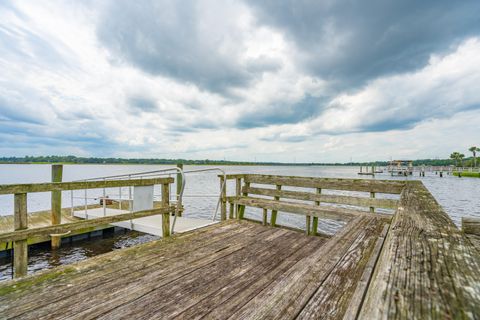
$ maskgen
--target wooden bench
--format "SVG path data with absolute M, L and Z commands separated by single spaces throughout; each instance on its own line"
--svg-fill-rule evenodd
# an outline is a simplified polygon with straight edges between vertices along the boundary
M 239 219 L 245 219 L 245 207 L 254 207 L 263 209 L 263 224 L 268 225 L 268 211 L 271 210 L 270 225 L 275 227 L 278 211 L 302 215 L 306 216 L 306 234 L 317 235 L 318 219 L 328 219 L 340 221 L 349 221 L 356 216 L 369 214 L 375 212 L 375 208 L 394 209 L 398 208 L 398 200 L 392 199 L 376 198 L 376 193 L 400 194 L 406 183 L 399 181 L 365 180 L 361 179 L 338 179 L 248 174 L 241 175 L 228 175 L 226 179 L 237 179 L 236 196 L 225 197 L 225 201 L 230 203 L 230 216 Z M 351 191 L 368 192 L 369 197 L 365 197 L 349 195 L 325 194 L 321 192 L 326 189 L 340 191 Z M 282 190 L 282 187 L 291 187 L 302 188 L 302 190 Z M 295 200 L 289 202 L 283 199 Z M 252 186 L 253 184 L 262 186 Z M 264 197 L 273 197 L 269 199 Z

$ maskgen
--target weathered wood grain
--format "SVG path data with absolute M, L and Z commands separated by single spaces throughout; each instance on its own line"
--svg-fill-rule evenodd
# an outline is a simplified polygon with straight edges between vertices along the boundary
M 408 182 L 402 194 L 399 207 L 394 217 L 372 280 L 367 292 L 366 299 L 360 312 L 360 319 L 472 319 L 480 317 L 480 254 L 456 227 L 447 215 L 420 181 Z
M 400 194 L 405 185 L 404 181 L 380 180 L 350 179 L 324 178 L 289 176 L 261 175 L 256 174 L 249 174 L 244 176 L 245 182 L 260 184 L 282 185 L 283 186 L 302 187 L 317 188 L 339 190 L 355 191 L 372 192 L 385 193 Z
M 20 184 L 8 184 L 0 185 L 0 194 L 31 193 L 39 192 L 62 191 L 86 189 L 108 188 L 132 186 L 146 186 L 158 184 L 171 183 L 175 182 L 173 178 L 154 178 L 152 179 L 143 179 L 121 180 L 92 181 L 72 182 L 50 183 Z
M 14 275 L 16 278 L 25 276 L 27 274 L 28 262 L 28 247 L 26 239 L 16 239 L 13 244 L 14 252 Z M 16 232 L 20 232 L 28 227 L 27 206 L 27 194 L 23 193 L 14 195 L 14 227 Z
M 244 206 L 248 206 L 252 207 L 263 208 L 274 211 L 281 211 L 304 215 L 308 215 L 318 217 L 324 219 L 329 219 L 343 221 L 347 221 L 357 215 L 367 213 L 358 211 L 340 208 L 321 206 L 315 206 L 308 204 L 274 200 L 250 197 L 230 197 L 228 201 Z
M 355 206 L 368 207 L 377 207 L 391 209 L 396 209 L 398 206 L 398 200 L 390 199 L 359 197 L 350 196 L 330 195 L 317 193 L 313 193 L 300 191 L 278 190 L 264 188 L 251 187 L 243 189 L 246 193 L 267 196 L 281 197 L 282 198 L 329 203 L 343 204 Z
M 35 237 L 44 236 L 52 234 L 59 234 L 82 229 L 92 227 L 138 218 L 162 214 L 167 214 L 175 210 L 174 205 L 169 207 L 162 207 L 153 209 L 134 212 L 86 220 L 81 220 L 60 225 L 54 225 L 28 229 L 24 229 L 0 234 L 0 242 L 24 240 L 31 237 Z
M 480 235 L 480 218 L 468 217 L 462 217 L 461 223 L 462 225 L 462 231 L 467 234 Z
M 61 219 L 62 197 L 62 191 L 51 191 L 51 224 L 56 225 L 61 224 Z M 52 182 L 55 183 L 62 182 L 63 172 L 63 165 L 52 165 Z M 51 244 L 52 248 L 59 248 L 61 244 L 61 236 L 51 236 Z

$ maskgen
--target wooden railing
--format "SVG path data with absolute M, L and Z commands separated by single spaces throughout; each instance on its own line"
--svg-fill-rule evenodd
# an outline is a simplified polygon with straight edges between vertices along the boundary
M 154 178 L 152 179 L 118 180 L 46 183 L 0 185 L 0 195 L 10 194 L 14 194 L 14 231 L 0 234 L 0 242 L 13 241 L 14 259 L 14 276 L 18 277 L 26 275 L 28 263 L 28 252 L 27 239 L 31 237 L 49 235 L 52 237 L 58 237 L 62 234 L 77 230 L 111 223 L 160 214 L 162 215 L 162 228 L 164 237 L 170 236 L 170 226 L 169 219 L 170 213 L 176 209 L 170 206 L 169 201 L 169 185 L 174 182 L 174 178 Z M 99 218 L 37 228 L 29 228 L 28 224 L 27 203 L 27 194 L 38 192 L 56 192 L 87 189 L 140 186 L 153 186 L 156 185 L 162 185 L 162 205 L 158 208 Z
M 318 219 L 323 218 L 339 220 L 346 220 L 362 212 L 363 207 L 372 214 L 378 208 L 395 210 L 398 206 L 398 199 L 376 198 L 377 193 L 390 194 L 400 194 L 405 186 L 405 181 L 377 180 L 317 178 L 309 177 L 285 176 L 250 174 L 235 174 L 226 176 L 226 180 L 236 180 L 235 197 L 227 197 L 227 191 L 223 189 L 223 204 L 230 203 L 230 209 L 229 218 L 244 219 L 245 205 L 264 209 L 262 221 L 264 225 L 268 224 L 268 210 L 271 210 L 270 225 L 275 226 L 279 210 L 306 216 L 306 234 L 317 235 Z M 349 195 L 323 194 L 324 190 L 367 192 L 370 197 L 365 197 Z M 302 190 L 284 190 L 283 187 L 293 187 L 302 188 Z M 283 199 L 302 200 L 303 203 L 288 201 Z M 358 209 L 342 208 L 348 206 L 358 207 Z M 265 198 L 265 196 L 274 198 L 271 200 Z

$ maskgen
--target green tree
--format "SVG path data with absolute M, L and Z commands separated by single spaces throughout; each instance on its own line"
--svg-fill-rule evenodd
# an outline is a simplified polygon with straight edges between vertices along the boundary
M 471 153 L 472 151 L 473 157 L 473 167 L 476 167 L 476 152 L 479 151 L 480 151 L 480 148 L 476 147 L 477 146 L 473 146 L 468 149 Z
M 450 158 L 454 160 L 455 164 L 455 166 L 458 166 L 458 162 L 460 154 L 459 152 L 453 152 L 450 156 Z

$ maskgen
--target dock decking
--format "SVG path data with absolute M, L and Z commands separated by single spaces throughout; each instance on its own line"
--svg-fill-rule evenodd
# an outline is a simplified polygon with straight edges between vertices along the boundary
M 480 253 L 464 232 L 458 229 L 420 181 L 398 181 L 335 179 L 304 177 L 254 175 L 224 175 L 223 178 L 236 180 L 236 195 L 228 198 L 222 182 L 222 223 L 170 237 L 169 233 L 161 240 L 109 253 L 80 262 L 25 277 L 19 270 L 17 279 L 0 284 L 0 319 L 7 319 L 244 319 L 480 319 Z M 159 208 L 33 229 L 25 228 L 1 235 L 0 239 L 14 240 L 14 254 L 21 254 L 15 265 L 26 267 L 25 239 L 32 235 L 43 235 L 161 214 L 163 231 L 168 232 L 170 214 L 174 208 L 168 205 L 168 186 L 172 179 L 157 180 L 162 184 L 162 204 Z M 15 192 L 16 223 L 26 221 L 25 190 L 42 190 L 46 186 L 4 186 L 4 192 Z M 305 216 L 305 231 L 301 232 L 280 227 L 275 220 L 279 212 Z M 325 219 L 341 219 L 346 224 L 331 237 L 318 233 L 318 222 Z M 244 220 L 247 206 L 263 208 L 262 220 L 257 223 Z M 370 196 L 336 196 L 323 193 L 323 189 L 361 191 Z M 393 216 L 376 213 L 376 207 L 396 208 Z M 377 198 L 377 193 L 400 194 L 399 200 Z M 288 190 L 281 186 L 311 188 L 314 192 Z M 80 188 L 81 185 L 57 184 L 55 188 Z M 470 224 L 470 234 L 477 235 L 475 224 Z M 125 183 L 145 184 L 151 182 L 133 180 Z M 226 219 L 227 202 L 230 206 L 230 219 Z M 358 207 L 357 211 L 337 204 Z M 273 186 L 267 189 L 256 185 Z M 288 199 L 305 201 L 300 203 Z
M 176 237 L 110 253 L 78 263 L 19 280 L 13 289 L 6 284 L 0 288 L 0 313 L 7 319 L 58 319 L 62 318 L 81 319 L 99 318 L 104 319 L 182 318 L 191 319 L 204 317 L 241 319 L 261 318 L 292 319 L 299 315 L 307 317 L 319 314 L 329 314 L 333 319 L 342 316 L 351 305 L 352 297 L 371 255 L 385 225 L 385 219 L 363 216 L 331 238 L 311 237 L 298 232 L 279 228 L 265 227 L 252 222 L 240 221 L 230 221 Z

